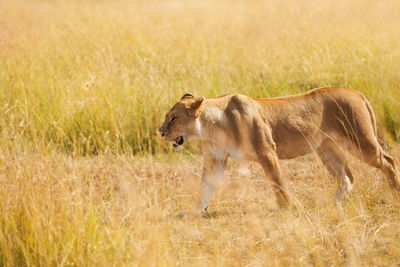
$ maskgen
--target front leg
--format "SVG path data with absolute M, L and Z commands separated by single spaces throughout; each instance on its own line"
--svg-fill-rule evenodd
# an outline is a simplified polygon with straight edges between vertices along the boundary
M 287 193 L 286 187 L 282 180 L 282 176 L 277 155 L 272 149 L 267 150 L 263 153 L 259 153 L 259 161 L 266 175 L 272 182 L 273 189 L 278 203 L 280 207 L 288 206 L 289 202 L 289 197 Z
M 202 212 L 206 210 L 210 200 L 215 191 L 218 187 L 220 185 L 227 162 L 227 155 L 221 158 L 217 158 L 207 152 L 203 154 L 204 159 L 203 160 L 203 169 L 200 190 L 200 202 L 199 200 L 200 211 Z
M 272 137 L 271 130 L 269 126 L 265 124 L 260 117 L 258 119 L 254 120 L 252 142 L 253 140 L 254 149 L 258 157 L 258 161 L 261 165 L 266 175 L 272 182 L 273 189 L 279 206 L 283 207 L 288 206 L 289 202 L 289 195 L 288 197 L 286 186 L 282 180 L 282 175 L 279 163 L 278 156 L 276 152 L 276 145 Z

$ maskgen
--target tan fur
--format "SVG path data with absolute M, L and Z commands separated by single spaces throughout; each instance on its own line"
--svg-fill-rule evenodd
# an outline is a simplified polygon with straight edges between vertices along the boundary
M 201 188 L 201 210 L 205 209 L 222 176 L 228 156 L 238 160 L 252 160 L 260 163 L 267 176 L 271 179 L 278 203 L 283 206 L 288 204 L 289 198 L 283 181 L 278 159 L 289 159 L 315 152 L 332 175 L 337 178 L 338 184 L 334 201 L 339 201 L 347 195 L 351 189 L 354 179 L 343 152 L 348 151 L 357 158 L 381 170 L 387 177 L 393 187 L 400 189 L 400 182 L 394 159 L 383 150 L 377 141 L 375 119 L 372 109 L 367 99 L 358 91 L 346 88 L 318 88 L 304 94 L 283 97 L 258 99 L 240 95 L 229 95 L 213 98 L 197 98 L 184 96 L 168 113 L 160 131 L 166 140 L 171 141 L 182 135 L 185 141 L 196 138 L 201 140 L 204 163 Z M 172 125 L 169 124 L 172 118 L 177 118 Z

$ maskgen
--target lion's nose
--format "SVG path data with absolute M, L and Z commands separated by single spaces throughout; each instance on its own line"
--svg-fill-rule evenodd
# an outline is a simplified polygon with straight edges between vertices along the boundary
M 164 137 L 165 133 L 163 132 L 161 128 L 160 127 L 159 131 L 162 137 Z

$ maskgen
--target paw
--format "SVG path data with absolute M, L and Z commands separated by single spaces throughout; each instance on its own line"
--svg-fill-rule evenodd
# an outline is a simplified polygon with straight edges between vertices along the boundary
M 209 204 L 205 202 L 204 201 L 201 205 L 200 213 L 205 213 L 203 212 L 207 211 L 208 205 Z

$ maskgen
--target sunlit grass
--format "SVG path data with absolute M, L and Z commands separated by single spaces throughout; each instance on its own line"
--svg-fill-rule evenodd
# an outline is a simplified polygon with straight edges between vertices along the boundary
M 289 182 L 289 189 L 293 199 L 291 207 L 284 210 L 277 209 L 271 188 L 260 167 L 254 164 L 249 166 L 250 174 L 242 175 L 233 161 L 229 164 L 224 184 L 212 200 L 208 213 L 201 217 L 190 216 L 181 220 L 176 215 L 179 210 L 192 210 L 197 196 L 201 163 L 197 156 L 185 158 L 122 157 L 113 155 L 88 158 L 63 156 L 59 154 L 45 155 L 34 154 L 28 155 L 3 152 L 1 159 L 0 192 L 2 199 L 0 206 L 0 261 L 6 265 L 116 266 L 127 265 L 160 266 L 183 265 L 254 265 L 258 266 L 273 265 L 346 265 L 363 266 L 396 264 L 400 255 L 399 244 L 400 231 L 399 194 L 392 191 L 379 172 L 352 160 L 352 167 L 357 178 L 353 194 L 338 207 L 333 204 L 333 180 L 314 156 L 282 162 L 284 176 Z
M 2 138 L 4 142 L 37 151 L 57 150 L 77 154 L 95 154 L 106 151 L 129 153 L 165 151 L 166 147 L 157 137 L 156 130 L 166 111 L 180 96 L 189 91 L 196 95 L 213 96 L 225 93 L 243 93 L 257 98 L 290 94 L 321 86 L 345 86 L 359 89 L 369 97 L 378 116 L 378 120 L 391 136 L 399 139 L 399 91 L 400 53 L 398 47 L 400 37 L 399 4 L 394 1 L 371 1 L 366 4 L 362 1 L 318 1 L 220 2 L 188 1 L 178 2 L 86 1 L 82 3 L 73 1 L 2 1 L 0 11 L 0 23 L 2 34 L 0 41 L 0 97 Z

